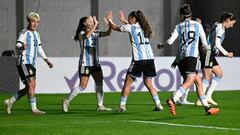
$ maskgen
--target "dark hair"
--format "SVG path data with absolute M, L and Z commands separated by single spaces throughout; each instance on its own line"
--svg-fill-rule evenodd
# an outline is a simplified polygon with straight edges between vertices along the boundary
M 81 18 L 80 18 L 78 26 L 74 37 L 74 40 L 77 41 L 79 40 L 79 33 L 85 29 L 85 27 L 84 23 L 88 17 L 86 16 Z
M 142 11 L 138 10 L 137 11 L 133 11 L 128 15 L 131 17 L 135 17 L 137 22 L 139 22 L 140 26 L 143 30 L 144 32 L 144 36 L 148 38 L 152 37 L 153 33 L 152 28 L 151 28 L 149 23 L 148 22 L 148 21 L 144 15 Z
M 180 9 L 179 14 L 183 16 L 184 19 L 191 17 L 192 13 L 191 8 L 189 4 L 183 4 L 181 8 Z
M 220 19 L 220 23 L 222 23 L 228 19 L 230 19 L 230 21 L 235 20 L 236 20 L 236 18 L 233 14 L 228 12 L 224 12 L 221 17 Z

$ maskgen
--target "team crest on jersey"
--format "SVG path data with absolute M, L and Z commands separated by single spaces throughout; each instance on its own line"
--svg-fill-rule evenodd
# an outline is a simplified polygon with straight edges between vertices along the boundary
M 89 74 L 89 69 L 87 68 L 86 67 L 85 74 Z
M 210 67 L 214 66 L 213 65 L 213 62 L 210 62 Z
M 30 68 L 29 70 L 29 74 L 32 75 L 33 73 L 33 72 Z

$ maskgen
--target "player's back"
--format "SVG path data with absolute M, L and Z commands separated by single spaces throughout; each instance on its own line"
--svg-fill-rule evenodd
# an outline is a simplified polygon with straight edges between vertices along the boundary
M 200 27 L 202 27 L 201 24 L 195 21 L 188 19 L 184 21 L 177 25 L 179 41 L 179 46 L 180 58 L 191 57 L 198 57 L 199 53 L 198 49 L 199 43 L 200 30 L 199 32 Z

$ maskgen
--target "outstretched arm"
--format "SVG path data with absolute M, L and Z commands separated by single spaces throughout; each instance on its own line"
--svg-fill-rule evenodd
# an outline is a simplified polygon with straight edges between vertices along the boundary
M 157 45 L 158 49 L 160 49 L 164 48 L 165 45 L 172 45 L 177 38 L 178 36 L 177 25 L 172 33 L 170 38 L 166 41 L 162 43 L 158 43 Z
M 109 24 L 109 22 L 107 18 L 104 18 L 105 23 L 108 24 L 109 27 L 107 31 L 101 32 L 100 33 L 99 37 L 103 37 L 108 36 L 111 34 L 111 28 Z
M 105 23 L 109 25 L 113 30 L 117 31 L 121 31 L 119 26 L 114 23 L 113 20 L 112 11 L 109 11 L 106 18 L 107 22 L 105 20 Z
M 98 25 L 98 20 L 97 22 L 96 16 L 93 16 L 92 18 L 94 23 L 94 27 L 91 29 L 85 31 L 86 35 L 86 38 L 89 38 L 96 29 Z

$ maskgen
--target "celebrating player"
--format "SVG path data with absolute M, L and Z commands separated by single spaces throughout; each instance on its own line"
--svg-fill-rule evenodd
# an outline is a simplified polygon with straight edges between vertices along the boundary
M 154 60 L 154 55 L 151 47 L 150 40 L 153 34 L 152 30 L 149 24 L 142 11 L 138 10 L 139 11 L 132 11 L 128 16 L 128 20 L 126 20 L 122 11 L 119 12 L 119 18 L 122 23 L 124 23 L 124 25 L 119 26 L 114 23 L 112 18 L 112 14 L 111 12 L 109 13 L 107 18 L 112 29 L 121 32 L 127 32 L 130 36 L 130 40 L 132 48 L 132 61 L 129 68 L 128 69 L 123 89 L 121 95 L 120 100 L 120 104 L 118 110 L 119 112 L 123 112 L 126 111 L 126 104 L 128 96 L 130 92 L 130 89 L 131 85 L 136 78 L 141 76 L 141 74 L 143 74 L 143 78 L 145 86 L 146 86 L 150 93 L 155 103 L 155 106 L 154 111 L 159 111 L 163 110 L 163 108 L 160 102 L 157 91 L 152 84 L 152 78 L 157 75 L 156 74 Z
M 111 28 L 109 27 L 108 31 L 96 33 L 95 31 L 98 25 L 98 22 L 95 16 L 87 16 L 81 18 L 74 38 L 75 41 L 79 41 L 80 45 L 81 53 L 80 51 L 79 68 L 79 74 L 80 82 L 79 86 L 74 87 L 71 91 L 67 98 L 63 100 L 63 110 L 64 112 L 68 112 L 68 110 L 70 103 L 73 99 L 73 98 L 77 96 L 79 92 L 84 91 L 87 86 L 89 79 L 90 75 L 92 76 L 96 84 L 96 89 L 97 107 L 97 111 L 109 111 L 112 109 L 110 108 L 106 108 L 103 104 L 104 93 L 103 92 L 103 75 L 101 66 L 99 62 L 98 54 L 97 47 L 98 49 L 97 43 L 97 39 L 100 37 L 109 36 L 111 33 Z
M 38 26 L 40 21 L 40 17 L 37 13 L 31 12 L 27 15 L 28 27 L 22 30 L 17 41 L 16 48 L 18 54 L 17 65 L 18 72 L 21 79 L 25 86 L 23 89 L 18 91 L 14 96 L 10 98 L 5 100 L 4 103 L 6 106 L 6 110 L 8 114 L 11 114 L 11 109 L 13 104 L 22 97 L 28 93 L 28 97 L 30 105 L 31 105 L 33 115 L 34 114 L 45 114 L 45 112 L 41 111 L 37 108 L 36 101 L 35 93 L 36 81 L 36 69 L 35 67 L 36 65 L 37 51 L 40 55 L 48 65 L 52 69 L 53 65 L 48 59 L 42 47 L 42 46 L 39 33 L 36 30 Z
M 232 28 L 236 22 L 236 19 L 232 13 L 225 12 L 222 16 L 221 15 L 220 21 L 215 23 L 207 37 L 208 43 L 211 47 L 211 51 L 207 51 L 207 53 L 201 53 L 201 60 L 203 71 L 203 92 L 206 93 L 207 98 L 209 103 L 213 105 L 217 105 L 219 104 L 212 99 L 212 94 L 221 79 L 223 75 L 223 73 L 215 57 L 219 54 L 219 51 L 225 56 L 232 58 L 234 53 L 226 51 L 221 45 L 225 37 L 225 29 Z M 197 101 L 197 105 L 200 105 L 199 101 Z M 213 79 L 212 77 L 212 72 L 214 75 Z
M 169 45 L 173 44 L 173 43 L 179 36 L 179 41 L 178 54 L 179 62 L 178 66 L 181 74 L 184 79 L 183 83 L 181 85 L 178 89 L 174 94 L 172 98 L 167 100 L 167 103 L 169 107 L 170 113 L 174 116 L 176 115 L 175 106 L 176 101 L 186 92 L 193 83 L 195 83 L 197 87 L 197 93 L 199 97 L 199 98 L 203 105 L 207 115 L 214 115 L 218 113 L 220 109 L 216 108 L 210 108 L 206 98 L 203 92 L 202 91 L 202 83 L 201 79 L 198 75 L 198 62 L 199 52 L 198 48 L 199 44 L 199 37 L 200 37 L 204 47 L 207 48 L 208 44 L 207 43 L 205 34 L 203 28 L 201 24 L 195 21 L 191 20 L 191 14 L 192 14 L 190 6 L 191 5 L 185 4 L 181 7 L 180 12 L 180 17 L 182 22 L 177 25 L 176 26 L 171 36 L 165 43 Z M 163 44 L 159 44 L 158 47 L 159 48 L 163 47 Z

